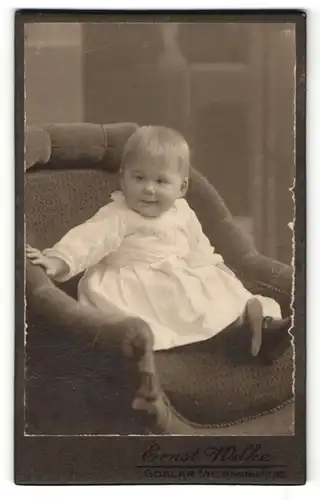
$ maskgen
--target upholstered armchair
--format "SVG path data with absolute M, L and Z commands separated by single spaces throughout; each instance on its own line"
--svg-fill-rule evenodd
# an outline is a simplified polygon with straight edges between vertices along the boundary
M 202 343 L 168 351 L 152 352 L 153 339 L 149 326 L 138 318 L 127 318 L 115 323 L 94 309 L 81 307 L 77 300 L 77 278 L 63 284 L 55 284 L 42 269 L 26 260 L 26 354 L 25 358 L 26 430 L 33 434 L 199 434 L 250 433 L 250 425 L 292 407 L 293 393 L 292 387 L 293 357 L 291 349 L 271 366 L 264 366 L 254 359 L 250 364 L 236 361 L 237 345 L 231 345 L 227 354 L 218 339 L 209 348 Z M 41 249 L 53 245 L 72 227 L 84 221 L 110 200 L 110 192 L 118 187 L 119 177 L 118 172 L 123 146 L 138 125 L 129 123 L 105 125 L 80 123 L 76 124 L 52 124 L 27 128 L 25 135 L 25 202 L 26 242 Z M 268 295 L 278 300 L 285 315 L 290 313 L 292 271 L 290 267 L 262 256 L 240 229 L 218 193 L 196 169 L 192 169 L 187 199 L 201 221 L 204 231 L 218 252 L 251 291 Z

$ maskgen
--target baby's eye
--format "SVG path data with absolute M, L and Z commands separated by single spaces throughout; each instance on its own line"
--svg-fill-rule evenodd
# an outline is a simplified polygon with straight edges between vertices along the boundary
M 165 179 L 159 178 L 157 181 L 158 184 L 166 184 L 169 182 Z
M 136 180 L 141 181 L 144 179 L 143 175 L 137 174 L 136 173 L 135 178 Z

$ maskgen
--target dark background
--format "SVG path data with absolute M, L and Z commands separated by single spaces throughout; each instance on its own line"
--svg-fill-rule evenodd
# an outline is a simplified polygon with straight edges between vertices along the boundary
M 255 241 L 258 248 L 268 255 L 290 263 L 292 256 L 291 233 L 287 223 L 293 219 L 293 204 L 289 189 L 293 182 L 294 168 L 294 90 L 295 40 L 294 25 L 285 23 L 68 23 L 36 23 L 25 26 L 25 111 L 28 124 L 84 121 L 98 123 L 132 121 L 142 124 L 151 123 L 172 126 L 182 131 L 191 145 L 194 166 L 206 175 L 223 197 L 239 223 Z

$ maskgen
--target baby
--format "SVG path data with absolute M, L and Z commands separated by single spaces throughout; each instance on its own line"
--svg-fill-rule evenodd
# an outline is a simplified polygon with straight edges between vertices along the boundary
M 220 333 L 231 325 L 241 325 L 239 336 L 243 330 L 243 324 L 247 324 L 251 337 L 251 355 L 274 359 L 285 350 L 290 343 L 288 331 L 289 318 L 282 319 L 279 305 L 272 299 L 251 294 L 224 263 L 222 256 L 217 254 L 202 230 L 200 223 L 184 197 L 188 187 L 190 156 L 188 144 L 180 133 L 164 127 L 145 126 L 138 129 L 128 141 L 125 147 L 120 168 L 121 182 L 121 191 L 113 193 L 111 202 L 100 209 L 92 218 L 68 232 L 54 247 L 41 251 L 27 246 L 27 255 L 34 263 L 43 267 L 48 275 L 58 282 L 65 281 L 85 270 L 79 283 L 78 296 L 80 302 L 97 308 L 105 314 L 113 317 L 138 316 L 149 324 L 154 335 L 154 350 L 162 350 L 207 340 Z

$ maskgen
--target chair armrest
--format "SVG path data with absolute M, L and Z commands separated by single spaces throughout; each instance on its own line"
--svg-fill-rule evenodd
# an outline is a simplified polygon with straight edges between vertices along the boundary
M 275 292 L 275 295 L 291 295 L 293 273 L 291 266 L 278 262 L 260 254 L 253 243 L 238 226 L 223 200 L 213 186 L 196 169 L 191 169 L 191 180 L 188 194 L 189 202 L 197 214 L 204 231 L 217 253 L 222 255 L 226 263 L 240 278 L 247 282 L 253 282 L 261 285 L 265 288 Z
M 238 267 L 236 271 L 239 278 L 243 283 L 252 293 L 264 295 L 275 299 L 279 304 L 281 308 L 283 316 L 289 316 L 292 314 L 291 303 L 293 284 L 293 271 L 292 267 L 267 257 L 256 252 L 245 256 L 242 262 Z
M 150 381 L 154 377 L 155 369 L 153 351 L 153 335 L 149 326 L 141 318 L 127 317 L 115 321 L 106 317 L 97 310 L 88 306 L 84 306 L 61 290 L 51 281 L 41 267 L 34 265 L 27 258 L 26 267 L 26 284 L 27 306 L 32 315 L 50 325 L 49 331 L 53 333 L 59 329 L 68 335 L 88 344 L 89 348 L 97 347 L 107 353 L 111 353 L 128 361 L 130 370 L 133 366 L 134 373 L 131 380 L 134 387 L 130 396 L 134 399 L 142 394 L 147 400 L 154 399 L 154 388 Z
M 257 252 L 252 242 L 239 227 L 220 195 L 207 179 L 196 170 L 192 168 L 191 170 L 190 183 L 187 195 L 191 207 L 196 213 L 202 226 L 204 232 L 209 239 L 216 252 L 222 255 L 227 265 L 233 269 L 237 269 L 246 255 L 257 253 Z
M 244 274 L 247 278 L 264 284 L 264 285 L 272 287 L 277 290 L 286 294 L 290 295 L 292 290 L 293 276 L 293 271 L 292 267 L 288 265 L 267 257 L 258 253 L 256 254 L 246 256 L 242 264 L 242 269 Z

